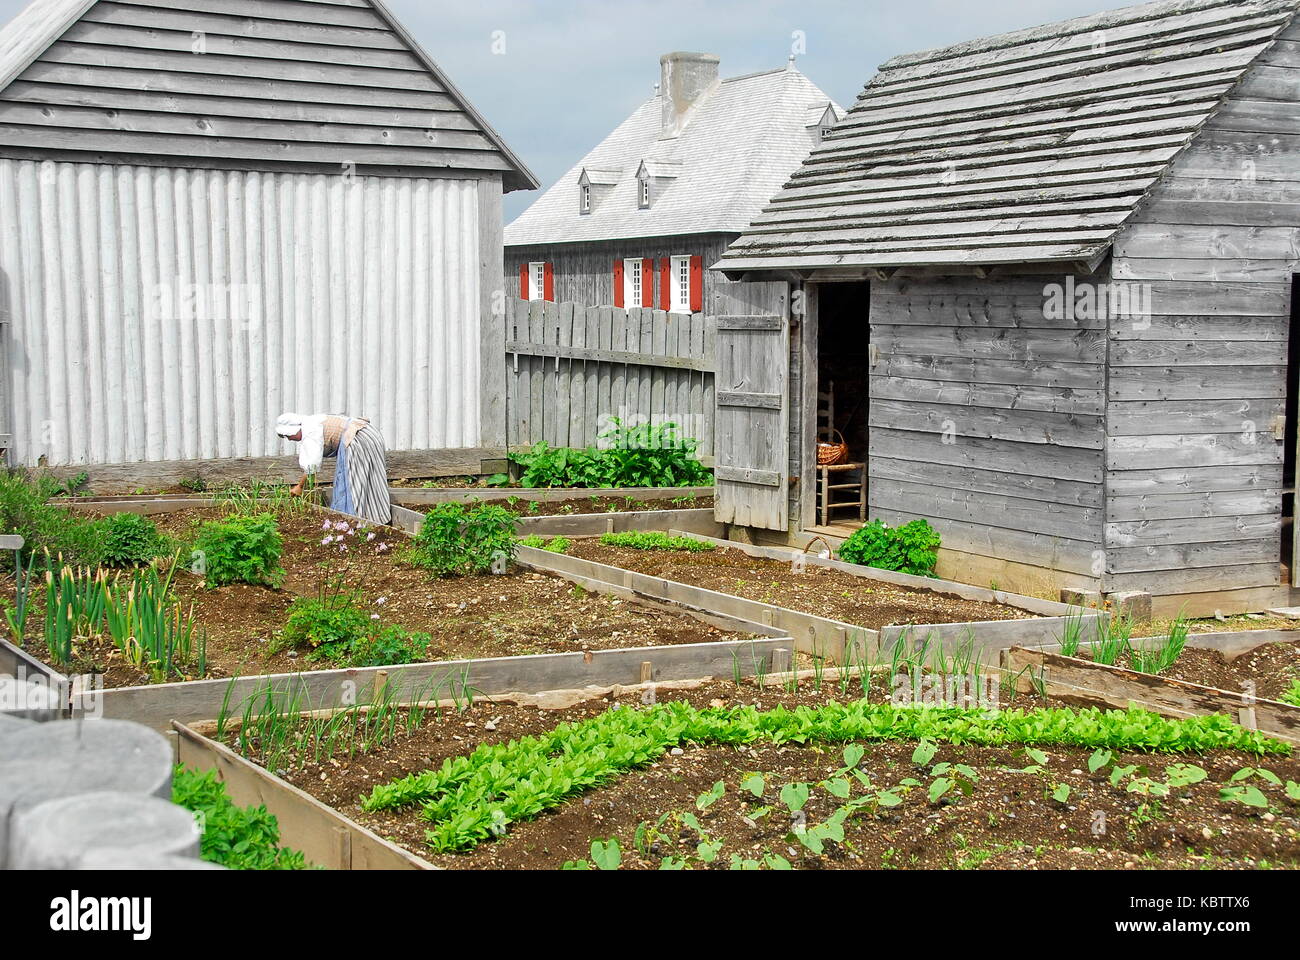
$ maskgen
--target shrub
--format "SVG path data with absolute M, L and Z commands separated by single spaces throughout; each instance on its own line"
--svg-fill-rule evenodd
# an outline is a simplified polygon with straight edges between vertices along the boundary
M 217 587 L 233 583 L 264 584 L 278 586 L 285 573 L 280 566 L 282 543 L 274 517 L 269 514 L 236 514 L 204 524 L 194 545 L 194 571 L 205 576 L 209 587 Z
M 381 631 L 374 632 L 354 644 L 346 658 L 349 667 L 373 667 L 420 662 L 426 659 L 431 637 L 428 633 L 410 632 L 397 625 L 391 625 Z
M 437 506 L 427 515 L 408 555 L 408 561 L 439 576 L 450 576 L 487 573 L 496 564 L 502 567 L 514 559 L 516 547 L 515 531 L 518 521 L 517 517 L 504 507 L 490 504 L 480 505 L 468 510 L 463 504 L 449 503 Z
M 939 535 L 924 519 L 918 519 L 893 529 L 880 520 L 875 520 L 858 530 L 844 542 L 839 552 L 839 558 L 847 562 L 921 576 L 933 576 L 941 540 Z
M 707 552 L 716 549 L 713 544 L 684 536 L 673 536 L 657 531 L 646 531 L 642 532 L 608 533 L 601 536 L 600 540 L 601 544 L 644 550 L 669 550 L 689 552 Z
M 370 616 L 342 598 L 323 599 L 311 597 L 298 597 L 291 603 L 288 617 L 276 649 L 281 649 L 306 646 L 321 651 L 323 656 L 332 656 L 351 649 L 354 644 L 366 636 L 371 627 Z
M 107 518 L 104 523 L 101 564 L 112 567 L 130 567 L 151 562 L 162 550 L 162 541 L 153 520 L 144 516 L 127 513 L 118 513 Z
M 32 477 L 21 471 L 0 471 L 0 531 L 24 536 L 25 550 L 42 553 L 47 550 L 54 559 L 61 556 L 65 562 L 76 565 L 97 566 L 101 558 L 104 521 L 46 502 L 56 494 L 61 485 L 57 480 L 45 475 Z
M 202 859 L 234 870 L 300 870 L 309 868 L 303 853 L 279 846 L 280 836 L 277 819 L 264 807 L 238 807 L 227 796 L 224 784 L 217 780 L 214 772 L 199 773 L 178 766 L 173 777 L 173 802 L 200 816 Z

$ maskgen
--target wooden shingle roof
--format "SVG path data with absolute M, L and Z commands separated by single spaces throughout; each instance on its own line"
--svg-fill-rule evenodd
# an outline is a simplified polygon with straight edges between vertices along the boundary
M 1072 261 L 1093 262 L 1102 257 L 1120 228 L 1257 57 L 1295 15 L 1298 0 L 1168 0 L 890 59 L 846 115 L 715 267 L 728 272 Z
M 440 169 L 500 173 L 506 190 L 537 188 L 535 177 L 380 0 L 131 0 L 35 0 L 0 31 L 0 145 L 7 149 L 95 155 L 310 164 L 421 172 Z

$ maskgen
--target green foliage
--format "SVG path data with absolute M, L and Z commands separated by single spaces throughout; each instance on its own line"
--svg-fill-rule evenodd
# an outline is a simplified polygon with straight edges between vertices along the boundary
M 933 576 L 941 541 L 938 533 L 923 519 L 914 520 L 897 528 L 891 528 L 878 518 L 855 532 L 840 547 L 839 558 L 847 562 L 920 576 Z
M 218 587 L 234 583 L 278 586 L 285 574 L 280 565 L 282 542 L 275 519 L 270 513 L 253 514 L 237 513 L 221 519 L 205 523 L 199 533 L 192 558 L 194 571 L 205 578 L 209 587 Z
M 520 545 L 544 550 L 550 552 L 560 554 L 565 554 L 571 545 L 571 541 L 566 537 L 558 536 L 548 540 L 540 535 L 532 534 L 518 539 Z
M 46 475 L 32 477 L 21 471 L 0 471 L 0 531 L 21 535 L 25 541 L 25 551 L 42 555 L 47 552 L 54 561 L 93 566 L 100 562 L 103 536 L 103 521 L 48 502 L 60 489 L 60 482 Z
M 441 767 L 377 786 L 361 804 L 368 811 L 397 809 L 419 803 L 431 826 L 425 837 L 437 852 L 467 849 L 486 839 L 503 835 L 509 824 L 530 819 L 576 795 L 656 759 L 677 743 L 736 745 L 756 742 L 831 743 L 871 740 L 919 740 L 929 745 L 918 759 L 930 763 L 933 743 L 1000 745 L 1032 743 L 1169 752 L 1237 749 L 1258 753 L 1288 753 L 1290 748 L 1217 714 L 1174 720 L 1136 709 L 1125 712 L 1060 708 L 993 712 L 950 708 L 917 709 L 863 701 L 764 711 L 748 706 L 699 709 L 679 701 L 635 709 L 610 710 L 593 718 L 561 724 L 545 734 L 478 747 L 472 754 L 447 758 Z M 943 792 L 974 778 L 973 771 L 947 764 L 934 766 L 932 773 L 947 780 Z M 806 801 L 798 784 L 782 790 L 782 799 L 792 810 Z M 894 805 L 896 796 L 875 798 L 883 805 Z
M 277 819 L 264 807 L 238 807 L 227 796 L 224 784 L 218 781 L 214 772 L 199 773 L 178 765 L 173 776 L 173 802 L 198 815 L 201 832 L 201 856 L 203 860 L 238 870 L 302 870 L 309 868 L 302 853 L 279 846 L 280 837 Z
M 1186 622 L 1180 615 L 1171 626 L 1167 636 L 1154 642 L 1150 647 L 1144 646 L 1134 647 L 1130 645 L 1131 662 L 1132 668 L 1136 671 L 1149 674 L 1159 674 L 1170 668 L 1181 654 L 1185 646 L 1188 630 Z
M 1300 679 L 1294 679 L 1287 691 L 1283 692 L 1278 698 L 1283 702 L 1291 705 L 1300 707 Z
M 1090 643 L 1090 656 L 1095 663 L 1113 666 L 1117 659 L 1131 651 L 1131 635 L 1133 627 L 1132 617 L 1122 614 L 1114 614 L 1106 622 L 1098 625 L 1099 636 Z
M 369 634 L 371 623 L 370 616 L 343 598 L 296 597 L 290 606 L 288 617 L 277 645 L 279 649 L 305 646 L 329 656 L 335 656 L 351 648 Z
M 554 448 L 542 441 L 526 453 L 511 454 L 510 459 L 521 470 L 520 485 L 526 488 L 557 487 L 584 487 L 589 488 L 707 486 L 712 484 L 712 473 L 700 463 L 697 455 L 698 441 L 680 435 L 676 423 L 625 426 L 619 418 L 611 418 L 612 427 L 600 435 L 601 446 L 582 449 Z
M 669 550 L 689 552 L 707 552 L 715 549 L 715 545 L 686 536 L 672 536 L 659 531 L 635 531 L 619 533 L 606 533 L 601 536 L 600 542 L 605 545 L 644 550 Z
M 110 567 L 128 567 L 148 563 L 162 552 L 163 544 L 153 520 L 145 516 L 128 513 L 118 513 L 107 518 L 104 523 L 104 539 L 100 563 Z
M 420 662 L 426 659 L 431 638 L 430 634 L 411 632 L 395 624 L 381 630 L 373 632 L 354 644 L 346 659 L 347 665 L 353 667 L 375 667 Z
M 464 504 L 448 503 L 436 506 L 426 517 L 408 553 L 408 561 L 439 576 L 456 576 L 470 574 L 483 574 L 494 570 L 504 573 L 515 556 L 517 517 L 504 507 L 490 503 L 467 508 Z

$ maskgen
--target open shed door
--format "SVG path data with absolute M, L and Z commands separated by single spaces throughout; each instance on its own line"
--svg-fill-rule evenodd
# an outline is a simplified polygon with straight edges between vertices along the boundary
M 719 296 L 716 320 L 715 429 L 715 517 L 719 522 L 783 531 L 788 529 L 789 504 L 790 336 L 788 284 L 775 282 L 736 284 Z

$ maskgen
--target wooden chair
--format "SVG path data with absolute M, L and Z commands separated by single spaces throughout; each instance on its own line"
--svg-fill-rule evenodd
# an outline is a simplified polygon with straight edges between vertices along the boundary
M 847 462 L 828 465 L 817 464 L 817 512 L 821 526 L 830 526 L 833 512 L 856 509 L 859 522 L 865 522 L 867 511 L 867 464 L 863 462 Z M 835 433 L 834 382 L 828 382 L 826 392 L 818 392 L 818 439 L 833 442 Z M 843 499 L 849 495 L 854 499 Z

